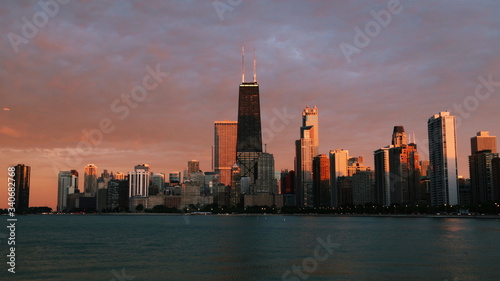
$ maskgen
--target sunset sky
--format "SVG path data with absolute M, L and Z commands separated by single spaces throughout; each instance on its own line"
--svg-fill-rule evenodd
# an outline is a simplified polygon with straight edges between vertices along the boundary
M 6 182 L 7 166 L 22 163 L 32 168 L 30 206 L 55 206 L 57 199 L 57 171 L 75 169 L 81 174 L 80 184 L 83 189 L 83 166 L 92 162 L 101 170 L 128 172 L 138 163 L 148 163 L 154 172 L 182 171 L 191 159 L 199 160 L 202 171 L 210 171 L 214 121 L 237 119 L 238 86 L 241 81 L 241 44 L 245 43 L 247 80 L 251 81 L 253 48 L 257 56 L 257 79 L 260 85 L 262 123 L 268 152 L 275 155 L 276 170 L 293 168 L 294 140 L 299 139 L 300 115 L 306 105 L 319 107 L 320 153 L 339 148 L 347 149 L 352 156 L 364 156 L 366 164 L 373 167 L 373 151 L 390 143 L 393 126 L 402 124 L 407 132 L 415 135 L 422 159 L 427 160 L 427 119 L 433 115 L 448 110 L 461 117 L 457 132 L 460 175 L 469 176 L 467 157 L 470 153 L 470 138 L 482 129 L 500 137 L 500 1 L 401 1 L 399 5 L 393 1 L 222 1 L 71 1 L 44 9 L 35 1 L 3 1 L 0 10 L 0 160 L 2 182 Z M 80 143 L 87 139 L 83 132 L 101 132 L 92 146 L 84 146 Z M 342 46 L 350 46 L 358 51 L 346 58 Z M 391 16 L 381 25 L 374 20 L 377 14 Z M 0 192 L 0 209 L 7 206 L 6 192 Z M 139 100 L 125 101 L 133 92 Z M 369 41 L 360 42 L 360 29 Z M 138 91 L 145 84 L 148 90 Z M 365 27 L 372 36 L 366 35 Z

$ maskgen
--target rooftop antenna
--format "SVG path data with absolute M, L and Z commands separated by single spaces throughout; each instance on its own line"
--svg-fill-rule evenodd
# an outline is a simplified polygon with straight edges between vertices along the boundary
M 254 53 L 253 68 L 253 82 L 255 83 L 257 82 L 256 73 L 256 55 L 255 46 L 254 49 Z
M 416 140 L 415 133 L 413 130 L 413 141 L 416 145 Z
M 244 43 L 242 43 L 242 83 L 246 82 L 245 81 L 244 66 Z
M 265 149 L 264 152 L 267 153 L 267 144 L 267 143 L 263 145 L 265 145 Z

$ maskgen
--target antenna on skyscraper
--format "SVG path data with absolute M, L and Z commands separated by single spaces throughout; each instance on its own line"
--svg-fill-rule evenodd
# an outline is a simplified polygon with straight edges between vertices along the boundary
M 413 143 L 416 144 L 416 140 L 415 133 L 413 130 Z
M 242 83 L 246 82 L 245 81 L 244 75 L 245 77 L 244 70 L 244 43 L 242 43 Z
M 253 69 L 253 81 L 254 83 L 257 82 L 256 77 L 256 55 L 255 46 L 254 49 L 254 54 Z

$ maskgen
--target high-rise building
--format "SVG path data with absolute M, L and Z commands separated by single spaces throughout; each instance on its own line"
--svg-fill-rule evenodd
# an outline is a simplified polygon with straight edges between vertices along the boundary
M 281 170 L 281 182 L 280 180 L 281 189 L 280 193 L 283 194 L 294 194 L 295 192 L 295 186 L 296 182 L 295 177 L 295 171 L 293 170 L 288 171 L 290 170 L 284 169 L 286 170 Z
M 311 141 L 312 139 L 313 151 L 313 156 L 317 156 L 319 153 L 319 126 L 318 113 L 318 109 L 315 105 L 311 110 L 307 105 L 306 107 L 302 113 L 302 125 L 303 127 L 308 126 L 312 126 L 310 135 Z
M 391 186 L 391 204 L 412 204 L 421 199 L 417 192 L 420 182 L 420 169 L 419 156 L 416 144 L 403 144 L 403 145 L 391 148 L 389 156 L 390 160 Z
M 29 206 L 30 183 L 30 179 L 31 167 L 23 164 L 19 164 L 14 167 L 14 177 L 13 177 L 15 185 L 15 206 L 16 213 L 22 213 L 28 210 Z
M 499 203 L 500 205 L 500 158 L 496 158 L 492 160 L 492 168 L 493 184 L 494 202 Z
M 149 197 L 149 191 L 150 179 L 149 181 L 150 173 L 150 169 L 149 165 L 145 164 L 139 164 L 135 166 L 135 167 L 133 172 L 128 172 L 129 182 L 129 197 Z
M 330 174 L 331 194 L 331 198 L 330 200 L 333 207 L 338 207 L 341 203 L 340 199 L 339 180 L 340 177 L 348 177 L 348 163 L 349 155 L 348 150 L 340 149 L 336 149 L 329 152 L 330 164 Z M 346 185 L 342 187 L 347 188 L 351 186 L 349 181 L 346 180 Z M 343 193 L 343 196 L 348 193 Z M 345 200 L 342 201 L 346 202 Z
M 60 171 L 58 177 L 58 196 L 57 211 L 60 212 L 68 211 L 68 195 L 78 192 L 78 173 L 75 169 L 70 171 Z
M 296 155 L 295 160 L 296 182 L 296 194 L 297 206 L 302 207 L 314 207 L 313 198 L 312 162 L 314 155 L 314 149 L 312 137 L 312 130 L 313 126 L 301 126 L 301 138 L 296 141 Z
M 264 152 L 258 157 L 258 177 L 255 192 L 258 193 L 269 193 L 276 194 L 278 193 L 277 186 L 277 182 L 275 176 L 275 172 L 274 158 L 273 154 L 268 153 Z
M 477 135 L 471 138 L 471 155 L 473 155 L 477 152 L 485 150 L 489 150 L 493 153 L 496 153 L 496 136 L 490 136 L 490 135 L 489 131 L 481 131 L 477 133 Z
M 357 156 L 359 157 L 349 157 L 348 159 L 347 174 L 350 178 L 351 177 L 358 172 L 363 171 L 369 171 L 370 169 L 370 167 L 364 165 L 362 156 Z
M 235 163 L 232 167 L 231 170 L 231 182 L 229 198 L 229 202 L 230 206 L 237 206 L 241 201 L 239 196 L 243 193 L 249 193 L 250 183 L 248 182 L 249 178 L 245 176 L 245 180 L 242 180 L 240 167 Z M 241 185 L 245 182 L 245 189 L 244 187 L 243 189 Z
M 119 172 L 118 172 L 114 174 L 113 179 L 118 180 L 125 180 L 126 176 L 126 174 Z
M 406 133 L 403 126 L 394 126 L 394 128 L 392 138 L 392 145 L 397 147 L 400 146 L 405 145 L 407 144 L 407 140 Z
M 84 193 L 86 193 L 85 197 L 86 196 L 90 196 L 91 197 L 96 196 L 97 191 L 97 187 L 98 167 L 93 164 L 88 164 L 88 165 L 84 167 Z
M 499 158 L 499 153 L 492 153 L 491 150 L 481 150 L 483 151 L 478 151 L 473 154 L 469 156 L 470 179 L 472 191 L 472 202 L 476 204 L 489 201 L 494 201 L 495 196 L 494 195 L 493 171 L 492 162 L 494 158 Z
M 236 155 L 236 159 L 241 171 L 241 177 L 249 177 L 251 180 L 251 185 L 255 186 L 258 175 L 258 169 L 257 164 L 259 156 L 262 152 L 262 140 L 261 119 L 260 110 L 259 85 L 256 80 L 255 61 L 255 56 L 254 59 L 254 77 L 253 82 L 245 82 L 244 73 L 244 50 L 242 47 L 242 82 L 239 86 L 238 117 Z
M 191 160 L 189 161 L 188 162 L 188 174 L 187 178 L 189 179 L 190 178 L 192 173 L 196 173 L 200 171 L 199 162 L 198 160 Z
M 163 192 L 164 191 L 165 181 L 165 174 L 163 173 L 151 173 L 151 186 L 154 191 L 153 192 L 154 194 Z
M 181 172 L 175 171 L 169 173 L 169 180 L 170 186 L 173 186 L 179 184 L 181 179 Z
M 221 183 L 227 186 L 231 185 L 231 171 L 232 167 L 236 161 L 236 154 L 237 132 L 238 125 L 237 121 L 216 121 L 214 125 L 214 165 L 215 173 L 219 175 L 220 183 Z
M 433 206 L 446 204 L 451 205 L 456 205 L 459 203 L 458 196 L 458 181 L 457 158 L 456 133 L 456 118 L 448 112 L 441 112 L 429 118 L 428 123 L 429 152 L 430 158 L 430 183 L 431 203 Z
M 374 172 L 367 170 L 363 171 L 359 171 L 352 175 L 352 182 L 353 204 L 356 205 L 363 205 L 369 203 L 374 203 L 375 201 L 374 196 L 375 198 L 374 181 Z
M 330 177 L 330 161 L 328 156 L 324 154 L 320 154 L 313 158 L 313 191 L 315 207 L 331 207 L 331 200 Z
M 495 200 L 495 193 L 493 169 L 493 165 L 492 161 L 496 158 L 499 158 L 499 154 L 496 151 L 496 136 L 490 136 L 488 131 L 482 131 L 477 133 L 477 136 L 471 137 L 471 154 L 469 157 L 469 162 L 470 180 L 472 192 L 472 202 L 477 204 L 478 203 Z
M 395 126 L 393 131 L 392 144 L 392 148 L 389 149 L 389 155 L 391 182 L 391 204 L 412 204 L 418 201 L 422 201 L 417 192 L 419 190 L 420 180 L 420 168 L 419 155 L 417 151 L 417 145 L 413 143 L 409 144 L 407 142 L 406 134 L 403 126 Z
M 428 168 L 430 164 L 431 163 L 427 160 L 421 160 L 420 163 L 420 173 L 422 177 L 428 177 Z
M 380 204 L 384 206 L 389 206 L 391 203 L 391 183 L 390 160 L 390 149 L 394 147 L 391 145 L 379 149 L 374 151 L 374 158 L 375 180 L 375 203 Z

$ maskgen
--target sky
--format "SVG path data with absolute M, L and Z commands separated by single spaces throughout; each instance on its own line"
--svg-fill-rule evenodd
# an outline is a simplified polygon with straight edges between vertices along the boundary
M 32 167 L 30 206 L 57 206 L 57 171 L 78 169 L 82 188 L 84 166 L 92 162 L 101 170 L 127 173 L 138 163 L 148 163 L 154 172 L 183 171 L 190 159 L 198 159 L 203 171 L 211 171 L 211 149 L 214 137 L 214 121 L 237 120 L 238 87 L 241 81 L 241 45 L 246 47 L 245 65 L 246 81 L 252 80 L 253 48 L 256 54 L 264 143 L 275 158 L 276 170 L 293 169 L 294 141 L 299 138 L 302 111 L 307 105 L 319 108 L 320 153 L 339 148 L 348 149 L 351 156 L 364 156 L 366 165 L 373 167 L 373 151 L 390 144 L 393 127 L 401 124 L 416 142 L 422 159 L 428 160 L 427 135 L 427 119 L 441 111 L 449 111 L 458 117 L 457 134 L 459 174 L 467 177 L 471 138 L 479 131 L 485 130 L 496 136 L 500 135 L 500 2 L 496 1 L 322 1 L 255 1 L 243 0 L 199 1 L 4 1 L 0 8 L 0 160 L 2 182 L 6 182 L 8 165 L 24 164 Z M 6 192 L 0 192 L 0 209 L 7 206 Z

